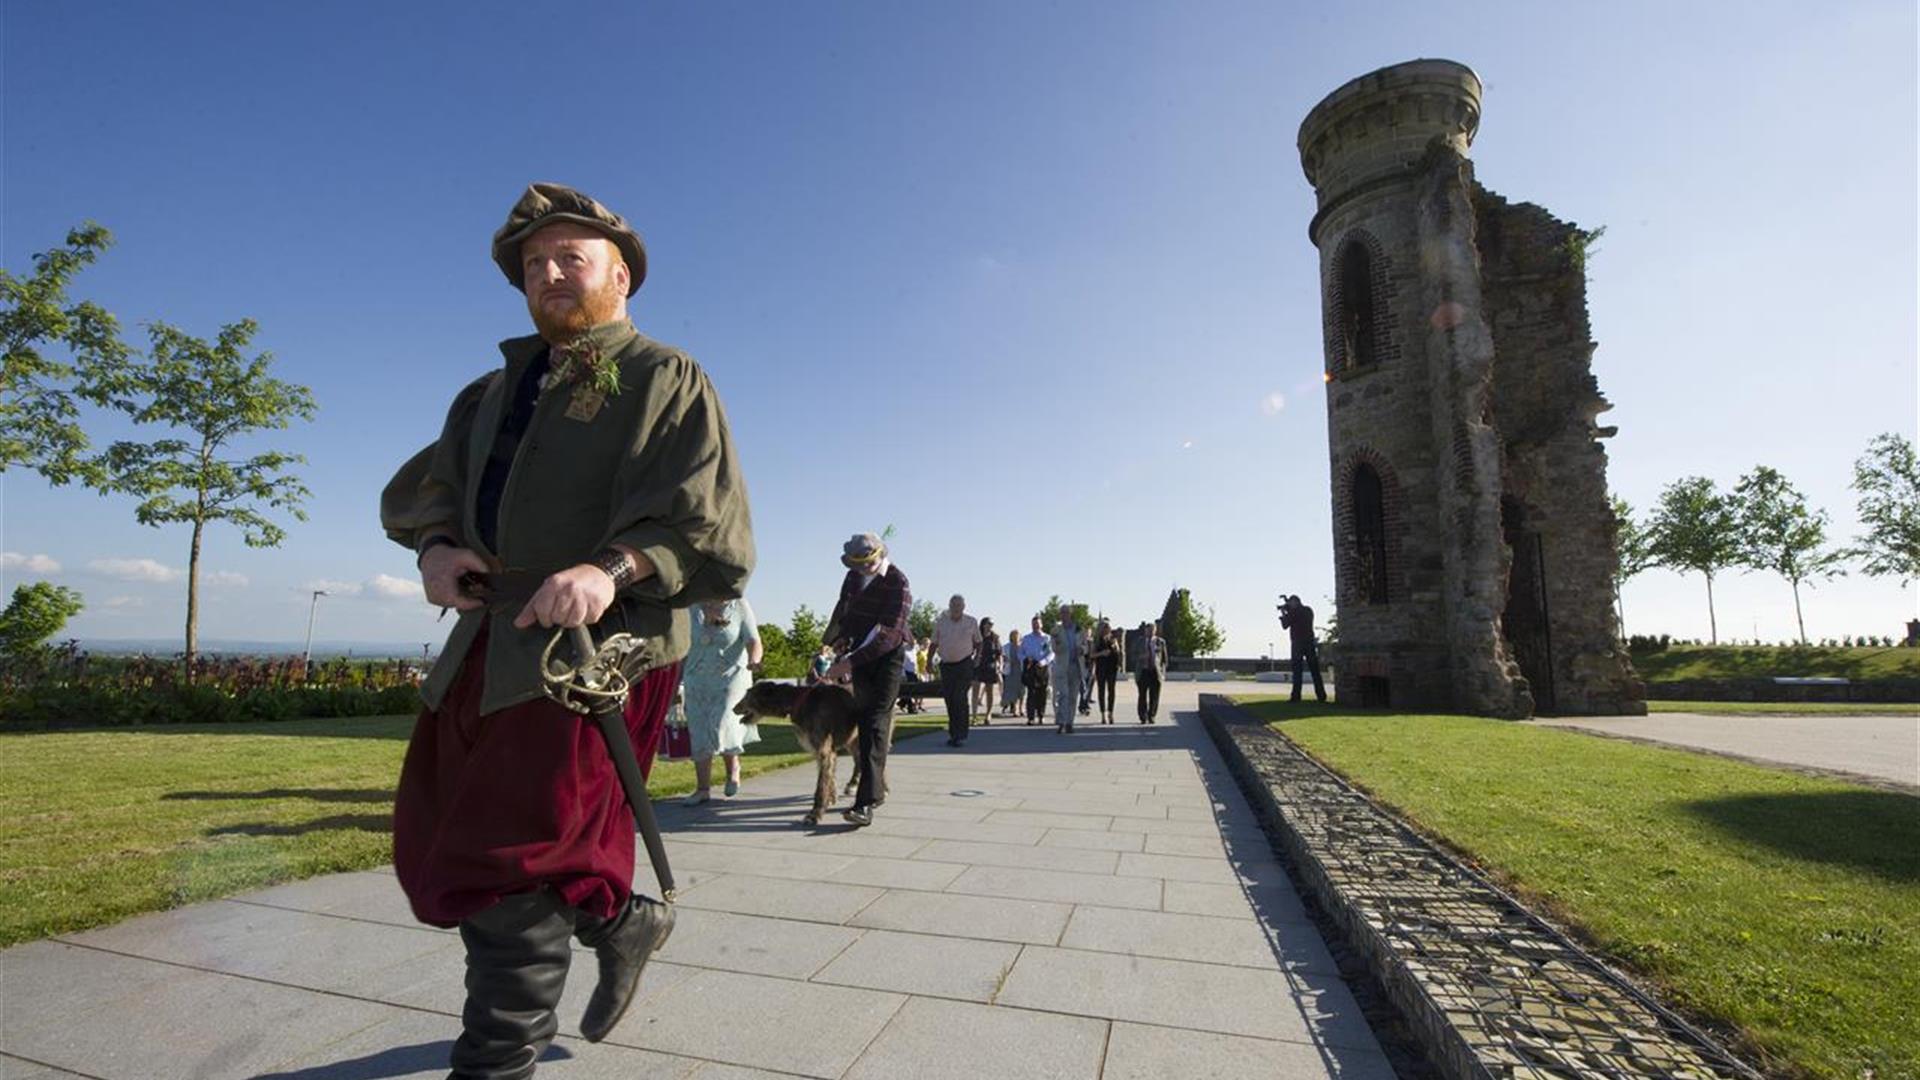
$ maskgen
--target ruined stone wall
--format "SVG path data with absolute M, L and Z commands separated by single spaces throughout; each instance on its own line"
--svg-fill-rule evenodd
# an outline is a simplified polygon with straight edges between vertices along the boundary
M 1427 357 L 1434 444 L 1445 448 L 1445 466 L 1435 485 L 1445 566 L 1444 629 L 1452 655 L 1451 672 L 1455 707 L 1492 716 L 1527 717 L 1535 710 L 1531 689 L 1510 654 L 1501 627 L 1510 561 L 1501 522 L 1502 446 L 1494 418 L 1493 379 L 1497 350 L 1483 311 L 1471 165 L 1458 149 L 1436 141 L 1423 161 L 1417 194 L 1423 310 L 1427 312 Z
M 1644 689 L 1617 637 L 1613 613 L 1616 540 L 1606 481 L 1606 457 L 1595 418 L 1610 407 L 1591 372 L 1592 342 L 1586 305 L 1584 272 L 1572 254 L 1581 232 L 1536 205 L 1509 202 L 1475 184 L 1473 193 L 1483 310 L 1494 344 L 1492 417 L 1504 450 L 1504 494 L 1515 530 L 1533 537 L 1538 549 L 1523 543 L 1511 557 L 1534 559 L 1550 646 L 1551 671 L 1530 679 L 1540 709 L 1562 713 L 1644 713 Z

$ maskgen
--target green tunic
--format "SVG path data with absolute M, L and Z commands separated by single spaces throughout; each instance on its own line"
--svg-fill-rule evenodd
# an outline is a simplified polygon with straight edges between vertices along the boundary
M 519 378 L 548 345 L 536 336 L 503 341 L 504 366 L 469 384 L 453 401 L 440 438 L 402 466 L 381 495 L 381 522 L 388 538 L 412 550 L 435 532 L 447 532 L 498 568 L 552 572 L 580 564 L 615 542 L 638 550 L 653 563 L 655 574 L 622 590 L 598 625 L 600 632 L 631 632 L 649 644 L 648 668 L 661 666 L 684 657 L 689 642 L 689 604 L 741 596 L 755 559 L 746 489 L 719 398 L 701 368 L 683 352 L 643 337 L 624 319 L 588 331 L 595 346 L 617 360 L 622 388 L 594 408 L 578 385 L 555 385 L 541 394 L 512 464 L 499 504 L 495 551 L 486 549 L 476 522 L 476 499 L 481 476 Z M 542 696 L 539 657 L 553 631 L 512 627 L 514 612 L 462 612 L 421 691 L 428 707 L 437 708 L 483 624 L 488 632 L 482 714 Z

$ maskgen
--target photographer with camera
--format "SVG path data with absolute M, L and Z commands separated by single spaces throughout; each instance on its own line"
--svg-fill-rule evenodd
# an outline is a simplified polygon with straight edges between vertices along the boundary
M 1277 606 L 1282 627 L 1289 630 L 1292 674 L 1292 701 L 1297 702 L 1301 699 L 1302 665 L 1310 668 L 1317 701 L 1326 702 L 1313 627 L 1313 609 L 1303 604 L 1297 595 L 1283 595 L 1283 602 Z

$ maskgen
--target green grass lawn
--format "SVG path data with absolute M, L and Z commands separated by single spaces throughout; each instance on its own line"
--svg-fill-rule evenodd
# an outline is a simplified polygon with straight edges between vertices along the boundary
M 1791 648 L 1759 646 L 1675 646 L 1658 652 L 1632 652 L 1632 662 L 1641 678 L 1650 682 L 1692 679 L 1766 678 L 1775 676 L 1842 677 L 1857 680 L 1889 678 L 1920 678 L 1920 648 L 1888 647 Z
M 1602 953 L 1658 985 L 1682 1009 L 1741 1032 L 1751 1053 L 1779 1075 L 1888 1080 L 1920 1075 L 1920 798 L 1675 750 L 1545 728 L 1467 717 L 1365 713 L 1242 698 L 1308 751 L 1567 925 Z
M 389 862 L 392 798 L 413 717 L 0 734 L 0 802 L 8 818 L 0 840 L 0 946 L 110 923 L 129 916 L 323 873 L 367 868 Z M 741 766 L 744 777 L 809 760 L 786 723 L 767 720 Z M 693 789 L 692 763 L 659 761 L 649 781 L 650 792 L 661 799 Z M 896 739 L 944 729 L 944 713 L 897 716 Z
M 1754 715 L 1897 715 L 1920 716 L 1920 704 L 1904 703 L 1786 702 L 1687 701 L 1682 700 L 1657 700 L 1648 702 L 1649 711 L 1656 713 L 1688 713 Z

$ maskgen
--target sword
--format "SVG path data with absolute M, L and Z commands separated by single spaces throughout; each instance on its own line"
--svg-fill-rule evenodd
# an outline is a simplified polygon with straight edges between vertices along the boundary
M 600 733 L 661 888 L 664 901 L 673 903 L 677 891 L 651 799 L 648 795 L 622 711 L 632 684 L 623 671 L 647 647 L 644 641 L 627 633 L 610 634 L 596 647 L 589 627 L 556 628 L 541 656 L 541 672 L 546 696 L 573 713 L 589 718 Z M 461 578 L 461 588 L 470 595 L 485 598 L 496 611 L 525 601 L 513 594 L 524 590 L 529 597 L 545 576 L 511 571 L 493 575 L 470 573 Z M 559 655 L 563 641 L 571 645 L 573 656 L 571 665 Z

